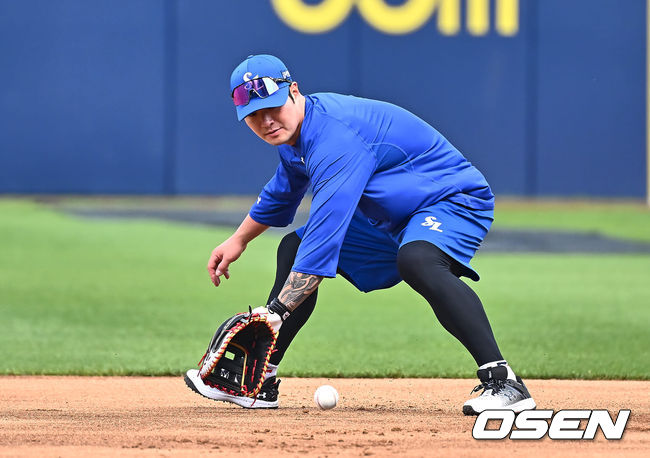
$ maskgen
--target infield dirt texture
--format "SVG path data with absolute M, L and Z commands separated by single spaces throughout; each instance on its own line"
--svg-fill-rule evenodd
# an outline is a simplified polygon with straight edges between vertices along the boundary
M 474 382 L 466 379 L 311 379 L 289 378 L 282 381 L 281 407 L 276 410 L 248 410 L 203 398 L 188 390 L 181 377 L 74 377 L 0 376 L 0 390 L 3 400 L 0 410 L 0 455 L 5 456 L 312 456 L 541 456 L 647 456 L 650 449 L 650 381 L 587 381 L 529 380 L 528 384 L 540 408 L 558 409 L 577 408 L 605 408 L 615 415 L 620 409 L 632 408 L 632 413 L 622 440 L 607 441 L 599 430 L 594 441 L 511 441 L 478 441 L 471 437 L 475 417 L 463 416 L 459 410 Z M 323 383 L 333 384 L 340 392 L 340 404 L 333 410 L 321 411 L 313 403 L 313 391 Z

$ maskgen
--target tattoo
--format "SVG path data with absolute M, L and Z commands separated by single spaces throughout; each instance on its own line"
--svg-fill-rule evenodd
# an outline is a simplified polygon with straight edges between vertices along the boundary
M 315 291 L 323 279 L 323 277 L 314 275 L 291 271 L 282 290 L 277 298 L 291 311 L 294 311 L 309 295 Z

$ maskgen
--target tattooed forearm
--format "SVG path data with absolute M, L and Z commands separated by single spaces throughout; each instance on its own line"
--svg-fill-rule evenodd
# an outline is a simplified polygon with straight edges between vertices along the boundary
M 295 310 L 309 295 L 315 291 L 324 277 L 291 271 L 283 288 L 278 297 L 279 301 L 281 302 L 291 311 Z

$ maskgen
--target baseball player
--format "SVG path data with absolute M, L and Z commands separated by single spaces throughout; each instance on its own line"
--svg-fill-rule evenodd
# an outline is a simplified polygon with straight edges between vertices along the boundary
M 465 346 L 477 363 L 480 383 L 472 392 L 483 391 L 463 405 L 465 415 L 475 415 L 487 409 L 508 409 L 516 412 L 537 407 L 524 384 L 502 356 L 479 298 L 461 278 L 480 279 L 469 263 L 493 222 L 494 195 L 482 174 L 440 133 L 416 115 L 389 103 L 333 93 L 302 94 L 283 62 L 271 55 L 256 55 L 247 57 L 231 74 L 230 88 L 238 117 L 261 139 L 278 147 L 280 162 L 272 179 L 266 184 L 246 218 L 232 236 L 214 249 L 206 267 L 215 286 L 229 278 L 229 265 L 240 257 L 248 243 L 271 226 L 284 227 L 291 223 L 304 194 L 310 187 L 313 195 L 307 224 L 284 237 L 278 246 L 276 279 L 266 306 L 253 310 L 265 314 L 278 332 L 276 351 L 271 357 L 266 379 L 254 405 L 217 390 L 208 397 L 254 408 L 278 407 L 277 367 L 294 337 L 310 316 L 316 303 L 318 287 L 323 280 L 340 274 L 363 293 L 391 287 L 403 280 L 427 300 L 443 327 Z M 201 380 L 193 376 L 189 383 L 202 384 Z

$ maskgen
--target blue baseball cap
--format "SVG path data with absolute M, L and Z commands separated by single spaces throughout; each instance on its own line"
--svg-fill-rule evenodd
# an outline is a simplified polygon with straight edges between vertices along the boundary
M 291 80 L 290 74 L 285 64 L 275 56 L 262 54 L 264 55 L 250 55 L 240 64 L 234 70 L 231 75 L 230 84 L 231 95 L 236 87 L 247 81 L 257 78 L 268 77 L 278 79 L 284 79 Z M 252 96 L 248 104 L 241 106 L 236 106 L 238 120 L 240 121 L 253 112 L 261 109 L 277 107 L 284 105 L 288 97 L 290 83 L 283 82 L 278 84 L 279 90 L 265 98 L 261 98 L 256 96 Z

